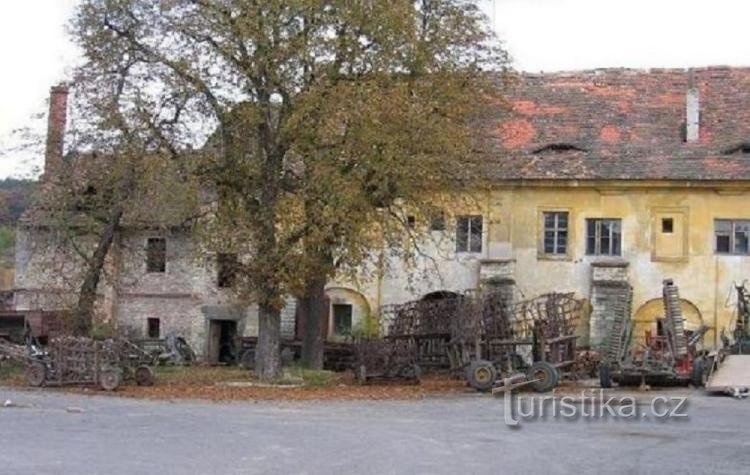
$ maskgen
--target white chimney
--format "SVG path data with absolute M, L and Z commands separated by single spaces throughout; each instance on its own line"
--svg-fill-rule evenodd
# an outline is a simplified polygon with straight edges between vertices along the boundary
M 700 137 L 700 103 L 699 90 L 692 85 L 692 79 L 691 81 L 691 85 L 686 94 L 686 142 L 691 143 L 699 142 Z

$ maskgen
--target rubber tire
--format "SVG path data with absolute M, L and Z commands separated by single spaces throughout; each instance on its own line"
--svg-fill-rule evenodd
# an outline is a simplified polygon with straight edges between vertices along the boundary
M 691 372 L 691 376 L 690 383 L 695 387 L 701 387 L 705 386 L 704 373 L 708 370 L 708 366 L 706 361 L 702 358 L 696 358 L 693 362 L 693 367 Z
M 543 373 L 544 379 L 532 383 L 532 388 L 537 392 L 547 392 L 556 387 L 559 381 L 560 377 L 559 373 L 553 365 L 544 361 L 539 361 L 532 364 L 527 374 L 530 380 L 535 379 L 538 373 Z
M 153 386 L 155 379 L 154 373 L 152 369 L 148 366 L 143 365 L 136 368 L 134 374 L 135 381 L 138 386 Z
M 113 391 L 117 389 L 122 382 L 122 373 L 119 369 L 114 368 L 110 369 L 105 369 L 100 372 L 99 377 L 99 383 L 102 388 L 107 391 Z
M 612 378 L 610 366 L 602 364 L 598 369 L 600 385 L 601 388 L 608 389 L 612 387 Z
M 478 391 L 488 391 L 493 388 L 497 379 L 497 370 L 492 362 L 484 360 L 475 360 L 477 361 L 472 361 L 466 371 L 466 379 L 471 387 Z
M 25 375 L 28 385 L 34 387 L 40 387 L 44 385 L 46 381 L 47 377 L 47 368 L 43 363 L 38 361 L 34 361 L 28 365 L 25 371 Z

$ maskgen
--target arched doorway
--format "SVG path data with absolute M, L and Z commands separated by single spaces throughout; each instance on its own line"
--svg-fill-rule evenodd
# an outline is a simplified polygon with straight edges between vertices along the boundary
M 330 306 L 328 326 L 328 338 L 335 340 L 345 338 L 354 334 L 368 331 L 370 325 L 374 324 L 371 320 L 371 311 L 370 306 L 365 296 L 359 292 L 355 290 L 343 287 L 334 287 L 326 289 L 326 294 L 330 302 Z
M 639 307 L 633 317 L 634 325 L 634 341 L 645 344 L 646 332 L 650 332 L 653 336 L 659 334 L 660 330 L 658 320 L 664 317 L 664 306 L 662 298 L 657 298 L 648 301 Z M 699 310 L 694 304 L 687 300 L 681 298 L 680 306 L 685 322 L 685 329 L 689 332 L 695 332 L 703 323 L 702 315 Z

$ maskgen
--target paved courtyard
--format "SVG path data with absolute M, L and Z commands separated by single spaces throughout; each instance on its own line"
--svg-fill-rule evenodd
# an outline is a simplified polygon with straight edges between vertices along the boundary
M 16 407 L 0 408 L 0 474 L 200 474 L 307 473 L 311 474 L 462 473 L 746 473 L 750 463 L 750 401 L 693 394 L 686 410 L 690 417 L 665 421 L 637 420 L 552 419 L 523 421 L 520 429 L 510 429 L 504 422 L 502 401 L 486 396 L 390 402 L 229 403 L 144 401 L 111 397 L 70 395 L 61 393 L 0 390 L 0 403 L 10 399 Z

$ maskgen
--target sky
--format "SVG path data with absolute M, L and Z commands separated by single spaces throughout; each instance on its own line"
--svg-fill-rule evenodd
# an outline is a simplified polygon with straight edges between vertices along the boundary
M 750 66 L 750 45 L 747 39 L 746 24 L 750 14 L 749 0 L 478 0 L 491 20 L 494 29 L 511 54 L 517 69 L 536 72 L 613 67 L 649 68 L 654 67 L 682 67 L 716 65 Z M 11 176 L 21 177 L 36 174 L 43 161 L 41 150 L 17 150 L 23 142 L 16 131 L 24 128 L 42 134 L 45 127 L 46 102 L 50 86 L 69 77 L 80 55 L 67 35 L 66 24 L 78 0 L 1 0 L 0 5 L 0 148 L 0 178 Z

